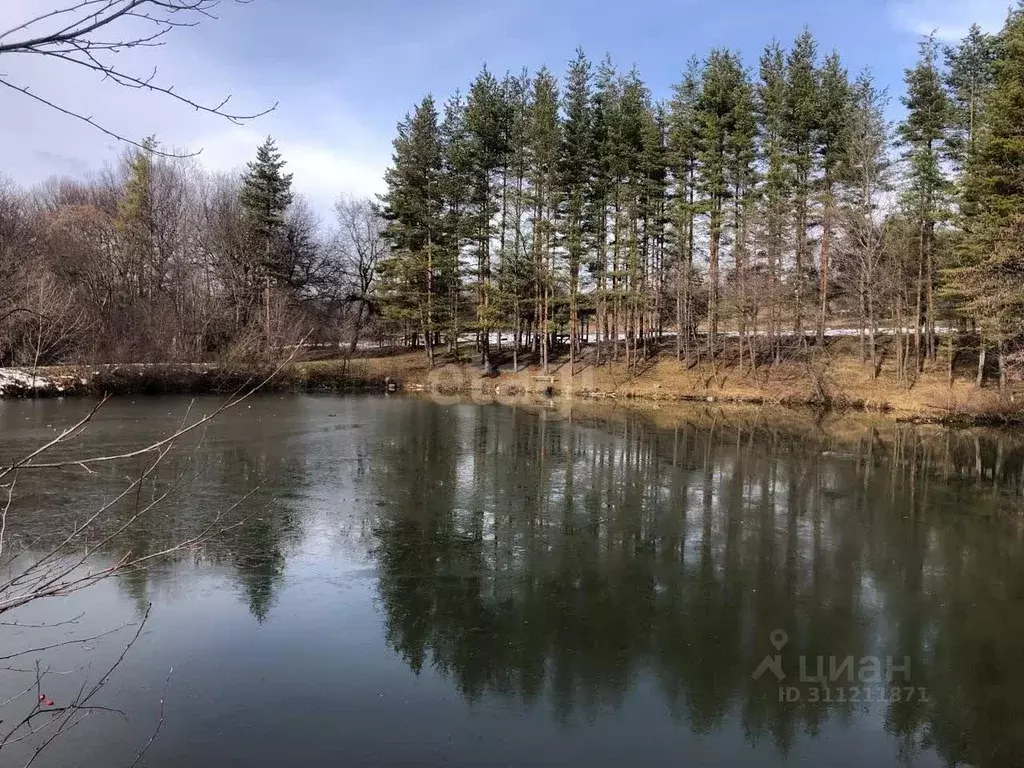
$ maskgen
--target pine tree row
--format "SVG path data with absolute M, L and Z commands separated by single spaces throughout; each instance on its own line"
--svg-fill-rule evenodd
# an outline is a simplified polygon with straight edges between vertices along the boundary
M 961 44 L 943 51 L 929 38 L 905 78 L 905 117 L 895 128 L 888 122 L 889 98 L 867 71 L 851 78 L 836 51 L 823 56 L 806 30 L 787 48 L 772 42 L 751 70 L 736 52 L 720 49 L 690 61 L 667 101 L 656 101 L 636 70 L 620 73 L 607 58 L 596 66 L 578 51 L 561 82 L 547 69 L 497 78 L 486 69 L 439 108 L 429 95 L 399 123 L 383 206 L 391 252 L 382 264 L 378 294 L 390 330 L 428 352 L 473 344 L 485 367 L 499 351 L 517 367 L 524 353 L 545 368 L 557 352 L 576 362 L 585 344 L 595 363 L 610 359 L 636 365 L 656 349 L 672 348 L 679 358 L 714 360 L 728 347 L 741 366 L 757 366 L 824 345 L 830 330 L 856 330 L 862 360 L 879 370 L 881 337 L 891 340 L 900 376 L 909 382 L 939 352 L 940 338 L 948 339 L 950 370 L 956 353 L 975 343 L 983 372 L 985 351 L 997 348 L 1002 372 L 1021 330 L 1020 248 L 1024 245 L 1024 113 L 1024 13 L 1017 9 L 999 35 L 989 36 L 974 27 Z

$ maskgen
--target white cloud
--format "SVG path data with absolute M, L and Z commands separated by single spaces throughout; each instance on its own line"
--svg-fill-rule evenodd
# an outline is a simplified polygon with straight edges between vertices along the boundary
M 383 191 L 383 172 L 389 161 L 388 155 L 366 146 L 363 140 L 334 142 L 329 143 L 315 138 L 291 138 L 284 133 L 249 126 L 230 128 L 198 138 L 197 145 L 202 147 L 201 161 L 206 168 L 218 171 L 239 171 L 254 157 L 256 148 L 268 133 L 272 133 L 287 165 L 286 171 L 293 173 L 293 188 L 310 200 L 317 213 L 325 220 L 330 215 L 331 207 L 341 193 L 368 198 Z
M 187 29 L 164 48 L 119 53 L 118 66 L 147 75 L 156 65 L 158 80 L 202 103 L 217 104 L 227 92 L 233 94 L 230 106 L 240 111 L 257 111 L 272 105 L 280 95 L 283 100 L 277 111 L 239 127 L 162 95 L 129 90 L 101 80 L 95 73 L 37 56 L 4 56 L 2 76 L 78 114 L 89 116 L 120 134 L 137 140 L 154 133 L 165 148 L 201 150 L 200 163 L 211 170 L 229 171 L 242 169 L 264 137 L 273 134 L 294 177 L 294 190 L 308 198 L 323 219 L 329 215 L 332 203 L 340 193 L 369 196 L 381 191 L 383 171 L 390 161 L 390 134 L 360 123 L 350 105 L 338 103 L 329 84 L 300 82 L 288 89 L 262 85 L 260 72 L 237 64 L 228 73 L 205 47 L 193 47 Z M 0 173 L 27 187 L 54 174 L 81 176 L 116 160 L 124 145 L 75 118 L 62 114 L 19 93 L 0 87 Z M 25 9 L 33 6 L 35 0 L 17 0 L 0 11 L 0 31 L 23 20 Z
M 891 0 L 888 12 L 895 25 L 902 30 L 921 36 L 934 32 L 939 39 L 953 41 L 961 39 L 973 23 L 977 23 L 984 31 L 991 32 L 999 31 L 1005 21 L 1011 0 Z

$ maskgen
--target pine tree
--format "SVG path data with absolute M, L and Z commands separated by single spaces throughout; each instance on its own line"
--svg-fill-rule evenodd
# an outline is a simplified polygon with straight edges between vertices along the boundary
M 382 297 L 409 340 L 438 344 L 443 334 L 456 351 L 460 328 L 474 329 L 483 365 L 490 366 L 494 331 L 499 351 L 512 331 L 512 362 L 518 369 L 521 346 L 532 345 L 534 361 L 546 368 L 566 337 L 570 366 L 577 362 L 593 308 L 598 339 L 595 363 L 607 355 L 635 366 L 673 320 L 677 329 L 676 354 L 690 356 L 699 325 L 708 327 L 705 348 L 713 361 L 721 350 L 723 321 L 738 329 L 740 366 L 759 361 L 756 345 L 765 316 L 772 357 L 781 360 L 782 322 L 789 322 L 802 345 L 810 311 L 820 346 L 833 308 L 860 316 L 863 361 L 881 369 L 875 342 L 880 325 L 892 322 L 900 381 L 906 383 L 916 351 L 918 367 L 935 354 L 936 297 L 977 326 L 982 335 L 981 368 L 986 348 L 1006 350 L 1017 324 L 1016 250 L 1024 238 L 1024 223 L 1016 222 L 1017 199 L 1014 29 L 1011 23 L 1003 36 L 991 39 L 974 27 L 958 47 L 947 51 L 948 73 L 941 72 L 935 41 L 924 42 L 919 63 L 906 73 L 906 116 L 897 133 L 903 160 L 901 209 L 882 218 L 880 204 L 891 188 L 886 98 L 864 74 L 852 86 L 836 52 L 819 61 L 814 38 L 804 30 L 787 53 L 775 42 L 763 51 L 756 85 L 735 53 L 715 49 L 703 63 L 692 62 L 666 104 L 657 103 L 635 69 L 621 76 L 607 58 L 594 68 L 579 50 L 567 69 L 563 94 L 549 70 L 496 79 L 485 69 L 474 79 L 465 101 L 457 95 L 446 104 L 441 127 L 431 101 L 402 123 L 385 199 L 393 252 L 383 268 Z M 959 240 L 957 267 L 943 270 L 950 246 Z
M 793 312 L 794 333 L 803 345 L 803 331 L 804 293 L 807 277 L 806 271 L 810 248 L 808 231 L 812 223 L 812 191 L 818 151 L 819 121 L 819 79 L 816 66 L 817 46 L 810 32 L 806 29 L 796 40 L 786 60 L 786 86 L 784 136 L 786 156 L 792 191 L 794 239 Z
M 637 348 L 643 334 L 643 317 L 647 294 L 645 263 L 647 257 L 645 230 L 648 218 L 646 199 L 650 175 L 658 161 L 654 158 L 660 139 L 653 124 L 649 92 L 634 67 L 622 80 L 617 123 L 616 141 L 614 146 L 618 192 L 619 225 L 616 229 L 616 242 L 622 241 L 618 250 L 619 308 L 624 334 L 626 364 L 635 363 Z
M 531 79 L 525 68 L 518 76 L 505 80 L 505 98 L 508 106 L 507 145 L 507 224 L 511 232 L 504 237 L 498 279 L 498 292 L 502 315 L 506 318 L 513 335 L 512 344 L 513 370 L 519 370 L 519 352 L 522 344 L 526 311 L 530 304 L 534 284 L 529 239 L 527 235 L 525 217 L 528 205 L 527 192 L 529 161 Z
M 443 211 L 437 269 L 438 325 L 447 337 L 450 349 L 458 358 L 461 312 L 462 278 L 460 256 L 462 243 L 467 237 L 467 210 L 470 192 L 470 162 L 465 117 L 466 106 L 461 94 L 457 92 L 445 102 L 443 122 L 440 127 L 442 166 L 439 180 Z
M 507 147 L 505 141 L 503 102 L 500 84 L 485 67 L 471 85 L 467 102 L 466 117 L 467 144 L 470 167 L 470 191 L 468 212 L 471 245 L 476 254 L 477 310 L 478 346 L 484 368 L 490 367 L 490 335 L 495 316 L 491 301 L 492 241 L 495 231 L 495 218 L 501 207 L 498 194 L 502 191 L 495 175 L 506 165 Z
M 640 337 L 642 345 L 642 359 L 647 359 L 649 351 L 648 344 L 663 333 L 663 325 L 666 266 L 665 262 L 667 215 L 666 199 L 668 184 L 667 116 L 664 104 L 652 104 L 648 93 L 646 114 L 642 139 L 642 237 L 641 243 L 642 303 L 640 321 Z
M 935 280 L 934 249 L 936 223 L 942 218 L 949 185 L 941 161 L 946 151 L 946 139 L 950 118 L 949 104 L 937 64 L 938 48 L 932 36 L 921 42 L 918 62 L 914 68 L 907 70 L 905 80 L 907 88 L 903 103 L 907 110 L 907 116 L 897 129 L 907 167 L 907 186 L 902 201 L 918 230 L 918 256 L 915 307 L 915 353 L 919 371 L 922 363 L 922 353 L 933 359 L 935 355 L 935 320 L 934 287 Z M 926 327 L 923 349 L 921 335 L 922 324 Z
M 560 203 L 558 177 L 558 161 L 562 142 L 558 110 L 559 101 L 557 81 L 547 68 L 542 68 L 533 80 L 533 94 L 531 102 L 528 145 L 529 157 L 530 203 L 532 210 L 532 239 L 531 248 L 535 276 L 534 321 L 539 347 L 539 357 L 545 373 L 548 369 L 551 341 L 553 298 L 556 290 L 555 251 L 555 219 Z
M 747 344 L 752 367 L 756 367 L 756 357 L 752 341 L 748 336 L 748 320 L 756 323 L 756 300 L 750 289 L 750 267 L 751 258 L 748 239 L 751 214 L 756 197 L 757 174 L 755 169 L 757 121 L 753 87 L 745 70 L 741 70 L 734 88 L 731 128 L 727 147 L 728 159 L 726 167 L 726 177 L 732 200 L 731 212 L 732 248 L 736 294 L 735 303 L 739 328 L 739 366 L 741 373 L 743 366 L 743 345 Z
M 605 59 L 598 77 L 599 90 L 603 112 L 602 181 L 609 210 L 608 244 L 604 272 L 607 282 L 605 292 L 605 308 L 607 333 L 612 339 L 612 361 L 619 359 L 620 338 L 624 336 L 624 312 L 626 296 L 626 271 L 624 267 L 628 245 L 626 239 L 629 195 L 626 186 L 628 179 L 630 153 L 627 134 L 624 124 L 624 78 L 616 75 L 610 61 Z
M 617 302 L 614 296 L 617 280 L 612 268 L 613 263 L 617 266 L 617 245 L 611 244 L 612 230 L 617 228 L 617 181 L 615 177 L 615 148 L 619 102 L 618 76 L 610 57 L 606 55 L 599 66 L 596 78 L 593 110 L 594 176 L 589 205 L 589 216 L 591 227 L 596 234 L 595 251 L 592 270 L 595 274 L 596 325 L 598 344 L 595 358 L 598 365 L 601 361 L 601 339 L 608 340 L 612 337 Z M 613 358 L 618 357 L 617 327 L 614 336 Z M 613 216 L 611 229 L 608 222 L 610 210 Z
M 690 355 L 690 342 L 695 339 L 696 318 L 693 309 L 693 265 L 695 238 L 695 221 L 698 211 L 696 191 L 699 138 L 697 119 L 697 110 L 700 97 L 701 65 L 696 58 L 692 58 L 681 82 L 673 87 L 673 96 L 669 105 L 667 134 L 668 148 L 668 161 L 673 181 L 672 218 L 676 257 L 675 284 L 675 310 L 677 330 L 676 345 L 677 360 Z
M 512 330 L 513 345 L 517 343 L 516 336 L 517 323 L 512 311 L 514 305 L 504 293 L 502 276 L 508 272 L 506 263 L 511 255 L 511 245 L 515 242 L 517 226 L 514 216 L 515 199 L 519 192 L 514 159 L 512 152 L 512 142 L 516 131 L 517 107 L 521 101 L 520 88 L 523 78 L 507 72 L 499 87 L 496 109 L 499 123 L 501 152 L 497 172 L 496 186 L 498 225 L 498 261 L 496 279 L 492 281 L 492 315 L 498 332 L 497 339 L 499 353 L 502 341 L 502 329 L 507 328 Z
M 697 109 L 699 144 L 698 186 L 707 212 L 709 248 L 707 302 L 707 348 L 709 359 L 714 360 L 717 348 L 717 339 L 720 317 L 720 263 L 727 201 L 734 195 L 730 170 L 738 165 L 738 156 L 746 147 L 744 134 L 748 130 L 752 141 L 753 124 L 745 128 L 740 116 L 748 112 L 752 116 L 752 105 L 746 76 L 738 56 L 726 50 L 716 49 L 711 54 L 704 69 Z
M 820 105 L 818 150 L 820 155 L 822 228 L 820 257 L 819 314 L 817 329 L 818 344 L 823 346 L 828 312 L 830 269 L 830 258 L 836 215 L 836 187 L 839 168 L 846 154 L 847 123 L 850 111 L 850 87 L 846 70 L 842 67 L 838 53 L 834 52 L 826 58 L 820 74 Z
M 960 170 L 964 169 L 974 152 L 985 99 L 993 84 L 995 52 L 995 39 L 984 32 L 975 23 L 957 47 L 945 48 L 946 71 L 945 82 L 951 103 L 950 126 L 947 144 L 950 156 Z
M 428 96 L 398 125 L 398 135 L 394 142 L 393 166 L 384 173 L 388 191 L 382 198 L 387 226 L 385 234 L 392 246 L 392 253 L 382 266 L 381 294 L 384 307 L 389 316 L 407 328 L 418 328 L 425 345 L 429 364 L 434 365 L 433 348 L 437 329 L 435 308 L 438 290 L 436 272 L 438 256 L 443 250 L 443 221 L 442 150 L 437 111 L 432 97 Z
M 987 345 L 996 346 L 999 354 L 1001 390 L 1006 384 L 1005 358 L 1007 341 L 1024 331 L 1024 215 L 1024 100 L 1024 10 L 1018 8 L 1011 13 L 998 39 L 994 64 L 994 80 L 991 92 L 985 100 L 983 129 L 977 134 L 974 155 L 968 164 L 964 187 L 973 204 L 971 216 L 963 221 L 962 266 L 952 271 L 951 281 L 964 301 L 962 310 L 977 323 L 982 342 L 979 358 L 978 385 L 982 383 Z
M 124 193 L 118 204 L 115 225 L 119 237 L 123 260 L 127 267 L 129 284 L 136 297 L 141 297 L 145 286 L 149 285 L 145 272 L 151 263 L 156 245 L 154 231 L 154 197 L 153 192 L 154 158 L 153 152 L 157 146 L 156 137 L 149 137 L 142 142 L 142 148 L 132 151 Z
M 862 364 L 870 359 L 872 378 L 877 376 L 879 367 L 877 349 L 880 268 L 884 252 L 883 231 L 878 214 L 883 196 L 890 191 L 889 127 L 885 115 L 889 101 L 887 93 L 876 88 L 870 74 L 863 71 L 851 88 L 851 102 L 843 143 L 843 154 L 839 168 L 839 201 L 844 242 L 842 251 L 849 257 L 849 263 L 844 265 L 853 293 L 857 298 L 860 321 L 860 356 Z
M 763 182 L 761 196 L 764 248 L 767 260 L 769 319 L 768 333 L 774 361 L 779 363 L 781 352 L 781 295 L 782 263 L 788 220 L 791 184 L 786 152 L 786 106 L 787 92 L 785 59 L 783 50 L 776 41 L 765 48 L 760 61 L 760 78 L 757 91 L 757 102 L 759 126 L 759 142 L 762 165 Z
M 568 256 L 569 342 L 570 370 L 574 370 L 575 361 L 578 353 L 579 331 L 580 270 L 587 246 L 586 205 L 591 190 L 594 150 L 592 103 L 593 99 L 591 65 L 582 50 L 578 49 L 575 58 L 570 64 L 566 78 L 566 87 L 562 102 L 564 117 L 560 163 L 560 194 L 564 207 L 560 222 L 561 238 Z
M 270 289 L 273 282 L 283 277 L 284 269 L 281 262 L 282 244 L 281 240 L 285 231 L 286 213 L 293 200 L 291 188 L 292 174 L 282 172 L 286 164 L 272 137 L 268 136 L 258 148 L 256 160 L 247 163 L 247 170 L 243 175 L 239 198 L 245 221 L 247 250 L 250 254 L 254 287 L 262 282 L 264 293 L 264 317 L 266 338 L 270 340 L 271 314 Z

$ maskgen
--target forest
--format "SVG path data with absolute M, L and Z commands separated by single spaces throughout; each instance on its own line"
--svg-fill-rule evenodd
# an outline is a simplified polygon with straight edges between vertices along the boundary
M 125 149 L 121 161 L 86 180 L 56 178 L 28 190 L 0 184 L 0 365 L 269 359 L 297 340 L 335 347 L 343 358 L 367 347 L 418 347 L 434 366 L 438 357 L 512 366 L 616 362 L 635 369 L 653 356 L 674 356 L 689 363 L 729 361 L 742 371 L 825 353 L 839 340 L 877 377 L 885 360 L 905 387 L 927 368 L 997 382 L 1000 390 L 1024 371 L 1024 12 L 1017 8 L 997 35 L 974 26 L 956 46 L 924 38 L 897 101 L 866 72 L 848 73 L 838 52 L 822 52 L 808 29 L 787 46 L 771 41 L 752 62 L 727 48 L 689 59 L 667 99 L 656 98 L 635 68 L 623 72 L 607 57 L 595 63 L 578 50 L 561 79 L 547 68 L 497 76 L 485 67 L 468 86 L 440 103 L 428 94 L 398 124 L 385 192 L 375 200 L 339 199 L 333 222 L 324 224 L 293 188 L 286 160 L 269 137 L 242 174 L 210 174 L 194 159 L 163 151 L 155 137 Z
M 384 248 L 379 215 L 370 201 L 340 197 L 335 206 L 336 222 L 328 229 L 321 225 L 309 202 L 292 193 L 291 177 L 272 138 L 264 141 L 243 175 L 206 172 L 195 158 L 164 153 L 153 138 L 123 152 L 120 162 L 85 181 L 56 177 L 27 192 L 0 184 L 0 364 L 29 366 L 81 362 L 194 362 L 228 358 L 244 362 L 264 359 L 315 329 L 310 338 L 322 342 L 355 339 L 358 315 L 370 315 L 357 299 L 369 289 L 369 271 Z

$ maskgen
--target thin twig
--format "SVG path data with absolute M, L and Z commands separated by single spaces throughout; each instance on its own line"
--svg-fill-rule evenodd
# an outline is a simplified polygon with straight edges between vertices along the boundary
M 146 744 L 136 757 L 129 768 L 135 768 L 152 745 L 158 736 L 164 723 L 164 712 L 165 702 L 173 671 L 173 665 L 169 670 L 164 685 L 159 702 L 158 721 L 155 730 Z

